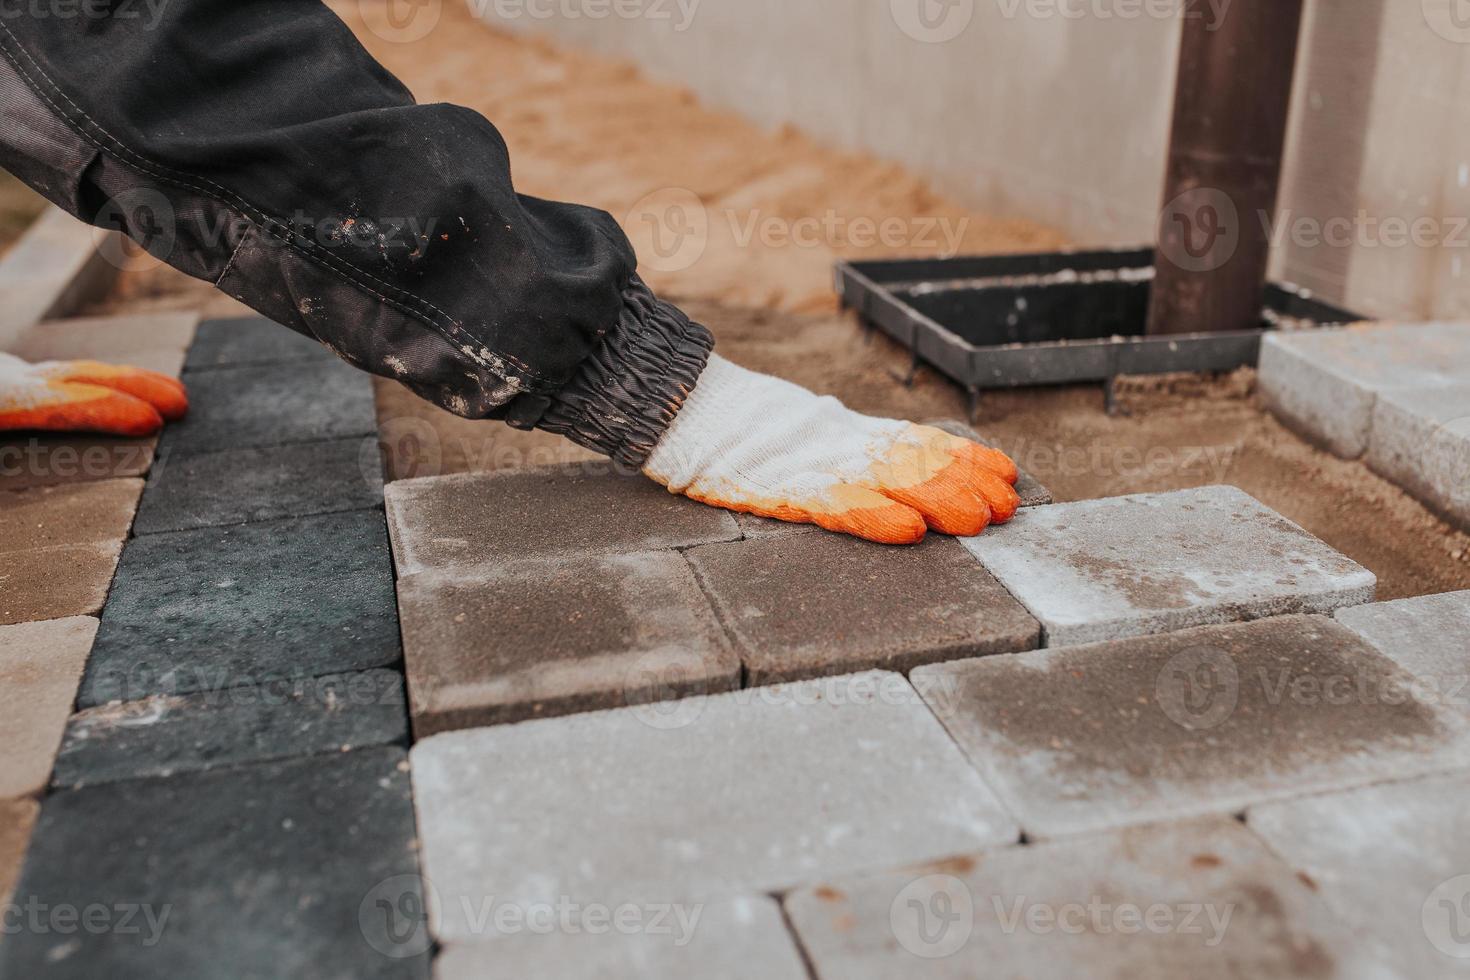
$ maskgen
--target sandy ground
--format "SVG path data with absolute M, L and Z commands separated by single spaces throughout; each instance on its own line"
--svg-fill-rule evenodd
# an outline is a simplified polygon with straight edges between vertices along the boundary
M 645 278 L 716 331 L 722 353 L 758 370 L 779 374 L 871 413 L 922 420 L 965 415 L 963 392 L 927 370 L 907 389 L 894 379 L 907 365 L 907 354 L 881 336 L 867 338 L 852 317 L 837 312 L 829 281 L 835 257 L 1033 250 L 1062 244 L 1060 235 L 1023 222 L 993 220 L 942 199 L 911 174 L 879 160 L 830 150 L 793 131 L 767 132 L 731 115 L 703 108 L 685 91 L 644 80 L 630 67 L 492 31 L 446 3 L 444 24 L 419 43 L 387 43 L 361 28 L 356 2 L 334 5 L 378 56 L 425 101 L 455 101 L 481 110 L 497 123 L 509 142 L 521 191 L 598 205 L 619 217 L 639 247 Z M 1258 406 L 1251 371 L 1222 378 L 1136 379 L 1122 385 L 1120 414 L 1105 415 L 1100 385 L 988 393 L 975 423 L 1064 500 L 1229 483 L 1245 489 L 1380 575 L 1383 599 L 1470 588 L 1470 537 L 1449 527 L 1358 463 L 1336 460 L 1288 432 Z M 561 440 L 453 418 L 383 381 L 378 385 L 380 417 L 393 478 L 470 470 L 481 471 L 580 459 L 586 454 Z M 101 310 L 204 308 L 206 315 L 235 315 L 239 305 L 166 269 L 126 276 Z M 886 240 L 868 241 L 867 224 L 895 218 Z

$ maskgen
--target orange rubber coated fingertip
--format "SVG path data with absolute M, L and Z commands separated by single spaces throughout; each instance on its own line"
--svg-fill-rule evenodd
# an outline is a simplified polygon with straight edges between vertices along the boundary
M 961 537 L 978 536 L 992 521 L 992 510 L 987 501 L 976 490 L 972 466 L 956 462 L 929 480 L 911 487 L 901 488 L 881 488 L 880 493 L 919 512 L 929 528 L 940 533 Z
M 0 430 L 34 430 L 102 433 L 130 437 L 141 437 L 156 434 L 165 423 L 159 412 L 148 403 L 121 392 L 82 384 L 64 384 L 56 386 L 61 397 L 57 401 L 28 407 L 0 411 Z
M 990 472 L 980 471 L 974 474 L 976 489 L 989 506 L 994 524 L 1005 524 L 1012 519 L 1021 506 L 1021 498 L 1012 485 Z
M 956 453 L 979 468 L 995 475 L 1008 484 L 1014 485 L 1019 480 L 1019 471 L 1015 462 L 1004 453 L 972 442 L 966 442 Z
M 893 503 L 886 506 L 867 507 L 830 513 L 814 512 L 812 516 L 814 523 L 827 530 L 847 534 L 880 544 L 899 545 L 911 545 L 921 542 L 929 529 L 925 520 L 916 510 L 898 503 Z

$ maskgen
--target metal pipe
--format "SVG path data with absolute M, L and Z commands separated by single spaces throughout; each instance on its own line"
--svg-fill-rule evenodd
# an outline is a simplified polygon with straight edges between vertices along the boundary
M 1197 2 L 1186 5 L 1163 208 L 1160 215 L 1159 246 L 1147 330 L 1150 335 L 1258 329 L 1269 262 L 1270 230 L 1276 209 L 1304 0 L 1235 0 L 1218 20 L 1205 16 Z

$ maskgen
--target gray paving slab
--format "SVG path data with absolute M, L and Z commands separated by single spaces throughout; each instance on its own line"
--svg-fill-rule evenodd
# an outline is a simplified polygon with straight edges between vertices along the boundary
M 1324 617 L 1293 616 L 1096 645 L 929 666 L 914 671 L 913 683 L 1031 837 L 1046 838 L 1094 832 L 1131 824 L 1239 811 L 1254 803 L 1454 768 L 1470 748 L 1470 725 L 1453 709 L 1412 697 L 1414 678 L 1349 629 Z
M 52 794 L 45 800 L 14 901 L 22 913 L 20 927 L 0 941 L 0 975 L 8 977 L 308 977 L 326 980 L 426 979 L 430 969 L 406 758 L 399 749 L 371 750 L 152 780 L 138 780 Z M 55 910 L 73 909 L 79 918 L 55 918 Z M 94 927 L 81 928 L 85 909 Z
M 928 860 L 1017 839 L 1017 829 L 906 682 L 896 674 L 872 673 L 443 735 L 417 743 L 413 751 L 415 794 L 426 874 L 437 892 L 437 936 L 447 944 L 495 938 L 495 919 L 481 916 L 486 903 L 533 913 L 563 903 L 590 905 L 690 903 L 781 890 L 817 878 Z
M 152 778 L 296 757 L 407 743 L 408 723 L 402 676 L 393 670 L 374 670 L 360 673 L 309 678 L 181 696 L 159 695 L 138 701 L 87 708 L 70 717 L 50 780 L 53 787 L 76 787 L 140 778 Z
M 932 536 L 913 548 L 883 548 L 835 534 L 772 537 L 696 548 L 686 553 L 735 639 L 751 686 L 877 668 L 906 671 L 923 663 L 1034 649 L 1040 642 L 1040 624 L 952 538 Z
M 372 510 L 283 521 L 142 536 L 128 542 L 78 701 L 82 707 L 165 694 L 177 695 L 388 666 L 401 659 L 392 567 L 382 514 Z
M 380 507 L 382 502 L 382 472 L 375 439 L 354 439 L 212 453 L 180 455 L 162 460 L 153 470 L 134 525 L 134 533 L 141 534 L 248 523 Z
M 399 574 L 433 570 L 447 571 L 529 557 L 546 558 L 660 550 L 740 538 L 740 532 L 731 514 L 676 496 L 641 475 L 618 475 L 603 463 L 484 474 L 462 474 L 394 482 L 386 488 L 385 496 Z
M 1470 383 L 1454 386 L 1382 393 L 1375 406 L 1367 463 L 1373 470 L 1402 487 L 1439 514 L 1462 528 L 1470 529 Z
M 1356 933 L 1367 938 L 1382 959 L 1393 965 L 1401 977 L 1470 977 L 1470 935 L 1466 929 L 1470 911 L 1470 839 L 1465 832 L 1466 801 L 1470 798 L 1470 774 L 1461 773 L 1376 786 L 1251 808 L 1247 825 L 1320 894 L 1325 903 Z
M 452 946 L 439 955 L 435 964 L 435 980 L 481 980 L 490 976 L 555 978 L 559 980 L 600 980 L 637 977 L 641 980 L 748 980 L 807 980 L 808 974 L 775 900 L 761 896 L 695 904 L 670 910 L 628 910 L 621 922 L 599 908 L 579 909 L 557 919 L 550 932 L 532 933 L 529 926 L 491 942 Z
M 963 544 L 1041 621 L 1047 646 L 1080 644 L 1290 613 L 1320 613 L 1373 600 L 1377 577 L 1239 489 L 1219 486 L 1169 493 L 1120 497 L 1041 507 Z
M 1311 889 L 1235 820 L 1216 819 L 1134 829 L 1076 840 L 1004 849 L 880 875 L 832 881 L 788 895 L 784 905 L 819 980 L 971 980 L 976 977 L 1258 978 L 1282 980 L 1392 977 L 1381 961 L 1330 912 Z
M 1416 698 L 1436 701 L 1470 715 L 1470 629 L 1470 590 L 1367 605 L 1337 611 L 1337 620 L 1363 637 L 1379 650 L 1415 675 L 1422 683 L 1413 693 Z
M 1015 488 L 1021 499 L 1023 508 L 1048 505 L 1053 503 L 1053 493 L 1028 472 L 1021 470 Z M 939 420 L 926 423 L 950 434 L 973 441 L 990 448 L 1001 448 L 991 441 L 987 440 L 965 423 L 957 420 Z
M 332 359 L 249 366 L 185 373 L 190 396 L 190 412 L 184 420 L 166 427 L 159 447 L 160 455 L 247 449 L 376 435 L 377 427 L 370 377 L 345 363 Z
M 226 367 L 236 367 L 306 361 L 331 361 L 335 356 L 316 341 L 263 317 L 246 317 L 209 320 L 199 324 L 185 363 L 185 369 L 190 372 Z
M 683 556 L 673 552 L 654 552 L 550 562 L 518 562 L 468 575 L 418 574 L 398 581 L 400 613 L 416 734 L 421 738 L 439 732 L 730 690 L 740 686 L 741 666 Z
M 1374 411 L 1380 393 L 1397 390 L 1419 390 L 1453 384 L 1470 375 L 1470 324 L 1442 323 L 1438 324 L 1370 324 L 1338 329 L 1269 333 L 1263 341 L 1258 378 L 1259 389 L 1268 407 L 1291 427 L 1340 456 L 1354 460 L 1368 451 Z

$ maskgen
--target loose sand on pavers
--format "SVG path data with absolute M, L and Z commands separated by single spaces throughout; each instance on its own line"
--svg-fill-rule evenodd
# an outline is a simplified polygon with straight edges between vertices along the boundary
M 1337 915 L 1358 934 L 1370 938 L 1404 977 L 1445 977 L 1470 975 L 1470 940 L 1460 927 L 1464 898 L 1470 891 L 1470 835 L 1465 834 L 1466 800 L 1470 798 L 1470 776 L 1464 773 L 1407 782 L 1395 782 L 1340 794 L 1318 796 L 1253 808 L 1247 813 L 1248 826 L 1316 890 Z
M 1303 882 L 1236 821 L 1217 819 L 1144 827 L 1079 840 L 997 850 L 868 877 L 830 880 L 786 897 L 786 911 L 817 976 L 858 980 L 997 977 L 1258 978 L 1273 980 L 1380 978 L 1385 975 L 1366 949 Z
M 0 743 L 6 747 L 0 759 L 0 798 L 39 794 L 45 789 L 97 628 L 96 619 L 82 617 L 0 627 Z
M 472 917 L 477 895 L 523 910 L 562 899 L 578 904 L 691 902 L 779 890 L 823 877 L 928 860 L 1016 840 L 1018 830 L 905 680 L 900 675 L 874 673 L 435 736 L 413 748 L 415 797 L 426 873 L 439 895 L 435 934 L 448 944 L 476 938 Z
M 751 980 L 807 980 L 807 971 L 775 901 L 763 895 L 648 912 L 641 921 L 610 924 L 605 930 L 595 912 L 585 928 L 574 921 L 575 928 L 544 936 L 521 930 L 483 937 L 479 940 L 449 947 L 435 959 L 435 980 L 482 980 L 490 976 L 584 980 L 631 977 L 647 980 Z
M 1030 836 L 1055 838 L 1137 823 L 1236 811 L 1252 803 L 1450 769 L 1462 764 L 1470 744 L 1470 725 L 1452 709 L 1412 698 L 1413 677 L 1346 627 L 1323 617 L 1291 616 L 1108 643 L 929 666 L 914 671 L 912 681 Z

